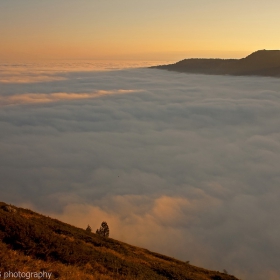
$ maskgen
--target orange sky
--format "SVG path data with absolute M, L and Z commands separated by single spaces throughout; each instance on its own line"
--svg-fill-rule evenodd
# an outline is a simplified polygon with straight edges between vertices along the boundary
M 0 60 L 39 59 L 107 59 L 160 60 L 179 59 L 187 57 L 242 57 L 257 49 L 280 49 L 279 29 L 280 23 L 280 1 L 272 0 L 263 1 L 259 0 L 237 0 L 233 1 L 217 0 L 212 1 L 200 0 L 195 1 L 187 0 L 145 0 L 141 1 L 129 0 L 109 0 L 103 1 L 91 0 L 62 0 L 58 1 L 14 0 L 0 1 L 0 32 L 1 36 L 0 53 Z

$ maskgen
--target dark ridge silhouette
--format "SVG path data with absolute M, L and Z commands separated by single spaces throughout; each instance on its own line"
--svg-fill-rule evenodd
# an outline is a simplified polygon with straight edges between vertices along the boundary
M 181 72 L 192 73 L 206 74 L 219 75 L 234 75 L 241 76 L 248 75 L 261 76 L 280 77 L 280 50 L 259 50 L 242 59 L 198 59 L 200 58 L 185 59 L 174 64 L 154 66 L 150 68 L 155 68 Z
M 23 272 L 34 271 L 45 271 L 52 274 L 51 279 L 69 280 L 84 279 L 93 280 L 97 279 L 102 280 L 125 279 L 129 280 L 136 279 L 150 280 L 148 279 L 161 280 L 174 279 L 181 280 L 238 280 L 233 276 L 229 275 L 226 271 L 222 272 L 212 271 L 190 265 L 188 261 L 185 262 L 121 242 L 108 237 L 103 237 L 97 234 L 93 233 L 89 230 L 78 228 L 49 217 L 44 216 L 27 209 L 20 208 L 0 202 L 0 271 L 4 276 L 4 272 L 11 271 L 19 271 Z

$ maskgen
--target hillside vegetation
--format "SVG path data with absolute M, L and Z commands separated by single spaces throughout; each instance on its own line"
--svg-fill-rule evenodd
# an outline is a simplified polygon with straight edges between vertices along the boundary
M 46 271 L 52 274 L 50 279 L 76 279 L 98 279 L 102 280 L 117 279 L 149 279 L 162 280 L 166 279 L 203 280 L 231 280 L 238 279 L 233 276 L 223 273 L 203 269 L 175 259 L 121 242 L 108 237 L 104 237 L 39 214 L 27 209 L 19 208 L 0 202 L 0 265 L 2 277 L 5 271 L 19 271 L 23 272 L 38 271 Z
M 174 71 L 192 73 L 208 74 L 221 75 L 236 75 L 240 76 L 247 75 L 268 76 L 275 77 L 280 77 L 280 50 L 259 50 L 242 59 L 201 59 L 195 58 L 189 59 L 185 59 L 174 64 L 156 66 L 150 67 L 153 68 L 164 69 Z

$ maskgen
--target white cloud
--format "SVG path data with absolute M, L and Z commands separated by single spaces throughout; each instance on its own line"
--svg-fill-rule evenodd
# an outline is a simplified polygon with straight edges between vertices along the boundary
M 22 84 L 12 83 L 0 85 L 0 99 L 2 104 L 16 98 L 17 106 L 2 106 L 0 112 L 0 160 L 1 196 L 3 201 L 31 206 L 35 209 L 85 228 L 88 223 L 95 229 L 105 219 L 110 225 L 112 237 L 186 260 L 197 265 L 216 270 L 225 269 L 238 277 L 246 279 L 280 279 L 280 271 L 277 263 L 280 248 L 278 218 L 280 211 L 279 202 L 280 128 L 280 80 L 268 78 L 194 75 L 147 69 L 104 72 L 65 72 L 62 80 Z M 38 97 L 49 101 L 36 103 L 28 102 Z

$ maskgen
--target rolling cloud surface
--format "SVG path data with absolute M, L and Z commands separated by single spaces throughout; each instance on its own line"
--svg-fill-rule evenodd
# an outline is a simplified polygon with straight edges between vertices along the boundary
M 280 255 L 280 225 L 279 221 L 280 207 L 280 80 L 271 78 L 193 75 L 150 69 L 124 69 L 126 70 L 99 72 L 66 72 L 23 73 L 23 79 L 7 70 L 0 84 L 0 156 L 1 200 L 6 202 L 28 207 L 84 228 L 89 224 L 96 229 L 104 219 L 109 223 L 112 237 L 185 260 L 193 264 L 215 270 L 226 270 L 231 274 L 244 279 L 280 279 L 279 259 Z

